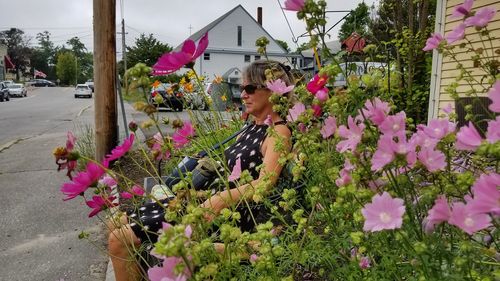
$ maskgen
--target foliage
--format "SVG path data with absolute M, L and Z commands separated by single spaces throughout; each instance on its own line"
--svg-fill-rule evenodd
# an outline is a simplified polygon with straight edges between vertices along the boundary
M 10 28 L 12 29 L 1 31 L 0 34 L 0 44 L 6 45 L 8 50 L 7 51 L 9 56 L 16 67 L 16 80 L 19 80 L 19 76 L 20 72 L 24 73 L 28 71 L 29 63 L 29 59 L 31 52 L 29 45 L 30 40 L 24 35 L 24 31 L 16 28 Z
M 172 50 L 172 47 L 167 44 L 161 42 L 155 38 L 154 38 L 153 34 L 146 35 L 142 33 L 135 41 L 135 45 L 131 47 L 127 47 L 127 62 L 129 66 L 133 66 L 139 63 L 143 63 L 148 66 L 152 66 L 161 55 Z
M 279 45 L 288 53 L 292 50 L 289 48 L 288 43 L 282 40 L 277 39 L 274 41 L 277 41 L 275 42 L 279 44 L 277 45 Z
M 37 70 L 41 71 L 47 75 L 46 79 L 51 80 L 56 80 L 55 68 L 54 68 L 56 60 L 56 48 L 53 43 L 50 39 L 51 34 L 47 31 L 43 31 L 45 32 L 38 33 L 36 37 L 38 41 L 38 47 L 33 47 L 32 55 L 30 59 L 32 67 Z
M 344 21 L 340 28 L 339 33 L 339 40 L 342 42 L 354 32 L 358 33 L 359 35 L 364 36 L 369 32 L 368 29 L 370 21 L 369 7 L 363 2 L 358 4 L 358 5 L 349 15 L 345 17 Z
M 76 73 L 77 69 L 76 62 L 77 64 L 76 58 L 74 54 L 70 52 L 66 52 L 58 55 L 57 59 L 56 70 L 57 76 L 60 81 L 61 85 L 70 85 L 76 82 Z
M 88 51 L 84 44 L 82 43 L 78 37 L 73 37 L 66 42 L 70 47 L 77 61 L 77 79 L 78 83 L 83 83 L 90 79 L 93 79 L 93 57 L 92 53 Z

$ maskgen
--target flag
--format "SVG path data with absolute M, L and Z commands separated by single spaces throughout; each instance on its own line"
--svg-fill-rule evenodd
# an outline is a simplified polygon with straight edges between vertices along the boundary
M 41 71 L 39 71 L 35 69 L 34 70 L 34 78 L 36 78 L 38 76 L 44 78 L 48 77 L 47 76 L 46 74 Z

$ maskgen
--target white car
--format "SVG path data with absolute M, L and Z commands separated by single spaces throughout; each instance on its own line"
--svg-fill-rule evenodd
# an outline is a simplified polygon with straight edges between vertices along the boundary
M 16 83 L 12 83 L 7 85 L 8 89 L 8 93 L 10 97 L 15 97 L 13 96 L 20 97 L 26 97 L 27 95 L 27 91 L 23 84 Z
M 75 92 L 74 97 L 76 98 L 81 97 L 85 97 L 92 98 L 92 90 L 88 85 L 84 84 L 78 84 L 75 89 Z

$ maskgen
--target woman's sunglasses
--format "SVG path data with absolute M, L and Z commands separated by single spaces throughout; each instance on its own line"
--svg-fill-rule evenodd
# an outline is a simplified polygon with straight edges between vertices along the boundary
M 244 86 L 242 85 L 240 85 L 240 92 L 246 91 L 245 92 L 250 95 L 253 94 L 254 94 L 257 89 L 261 89 L 266 88 L 266 86 L 258 85 L 249 84 Z

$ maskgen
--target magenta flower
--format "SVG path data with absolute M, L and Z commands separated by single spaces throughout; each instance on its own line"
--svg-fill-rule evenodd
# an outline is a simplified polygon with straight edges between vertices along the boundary
M 433 172 L 441 170 L 445 168 L 446 166 L 446 157 L 441 151 L 432 149 L 422 149 L 418 152 L 417 156 L 418 160 L 426 167 L 428 171 Z
M 317 99 L 321 102 L 325 102 L 329 97 L 328 90 L 327 88 L 323 88 L 319 90 L 318 90 L 315 95 Z
M 446 39 L 448 44 L 451 44 L 455 42 L 464 38 L 465 36 L 465 31 L 466 25 L 463 23 L 461 23 L 450 32 L 447 34 L 445 36 Z
M 371 262 L 369 257 L 363 256 L 359 261 L 359 265 L 361 269 L 367 269 L 371 267 Z
M 71 152 L 74 148 L 75 142 L 76 144 L 76 139 L 72 132 L 68 132 L 67 135 L 66 148 L 68 152 Z
M 271 115 L 267 115 L 266 119 L 264 120 L 264 124 L 268 126 L 274 125 L 273 124 L 273 123 Z
M 456 226 L 464 231 L 470 235 L 474 234 L 476 232 L 491 226 L 491 219 L 489 215 L 485 214 L 474 214 L 469 210 L 469 206 L 461 202 L 457 202 L 452 205 L 452 209 L 450 219 L 449 217 L 448 223 Z
M 100 212 L 109 208 L 110 208 L 114 207 L 119 205 L 118 204 L 112 202 L 116 199 L 114 196 L 106 197 L 98 196 L 94 196 L 93 195 L 92 200 L 86 201 L 87 206 L 88 206 L 93 209 L 89 214 L 88 217 L 92 217 L 96 215 Z
M 194 41 L 189 39 L 185 41 L 182 47 L 181 51 L 177 52 L 166 53 L 160 57 L 153 67 L 153 75 L 167 75 L 172 73 L 178 70 L 185 65 L 196 60 L 205 51 L 208 46 L 208 33 L 206 33 L 199 41 L 197 48 Z
M 484 27 L 492 20 L 496 13 L 496 9 L 489 7 L 484 7 L 477 11 L 474 16 L 465 19 L 464 23 L 468 26 L 473 26 L 482 28 Z
M 317 74 L 316 74 L 306 86 L 307 90 L 313 94 L 315 94 L 326 85 L 328 78 L 326 75 L 319 76 L 321 75 Z
M 489 105 L 489 109 L 494 112 L 499 113 L 500 113 L 500 80 L 496 82 L 495 83 L 492 87 L 488 92 L 488 95 L 489 99 L 493 102 Z
M 422 127 L 422 129 L 413 134 L 410 140 L 410 144 L 414 146 L 414 147 L 419 146 L 423 149 L 434 149 L 437 144 L 439 141 L 439 139 L 433 138 L 428 135 L 424 132 L 424 127 Z
M 241 172 L 241 159 L 239 158 L 237 158 L 236 161 L 235 165 L 234 165 L 231 173 L 229 177 L 228 178 L 229 181 L 235 181 L 240 178 Z
M 342 125 L 338 128 L 338 132 L 339 136 L 347 140 L 344 140 L 339 142 L 336 147 L 337 151 L 342 153 L 348 150 L 355 151 L 358 144 L 361 140 L 363 132 L 365 125 L 362 123 L 357 125 L 351 115 L 348 118 L 348 127 Z
M 480 214 L 491 213 L 497 216 L 500 216 L 500 191 L 498 188 L 500 185 L 500 175 L 496 173 L 489 174 L 483 174 L 477 179 L 472 188 L 473 198 L 472 200 L 468 202 L 468 210 L 473 214 Z
M 433 231 L 435 226 L 436 225 L 449 220 L 451 213 L 451 211 L 446 198 L 444 195 L 440 195 L 435 201 L 434 206 L 428 211 L 428 215 L 424 221 L 426 221 L 425 228 L 426 232 L 429 233 Z
M 286 0 L 284 3 L 285 8 L 283 9 L 291 11 L 296 11 L 296 12 L 300 11 L 304 8 L 305 0 Z
M 442 119 L 434 119 L 430 121 L 428 126 L 423 125 L 423 132 L 428 136 L 435 139 L 440 140 L 444 137 L 450 133 L 454 132 L 456 128 L 456 124 L 452 122 L 449 121 L 447 117 Z
M 190 142 L 190 138 L 194 136 L 195 132 L 194 128 L 189 121 L 185 121 L 187 122 L 184 122 L 183 127 L 179 129 L 173 134 L 172 139 L 174 143 L 174 147 L 178 149 L 182 148 L 183 147 Z
M 390 229 L 396 229 L 402 227 L 402 218 L 405 211 L 404 201 L 399 198 L 392 198 L 386 191 L 381 195 L 377 194 L 372 198 L 372 202 L 365 205 L 361 211 L 363 216 L 365 219 L 363 230 L 373 232 Z
M 371 168 L 372 171 L 378 171 L 382 169 L 386 165 L 392 162 L 395 158 L 394 147 L 395 143 L 390 136 L 386 136 L 384 135 L 378 140 L 378 144 L 377 149 L 373 156 L 371 160 L 372 165 Z
M 488 142 L 493 144 L 494 143 L 500 140 L 500 116 L 497 116 L 496 120 L 492 120 L 488 122 L 488 128 L 486 134 L 486 138 L 488 141 Z
M 384 121 L 380 124 L 379 129 L 383 134 L 392 137 L 396 136 L 400 139 L 401 139 L 405 138 L 406 134 L 405 129 L 406 125 L 405 120 L 406 122 L 406 116 L 404 111 L 402 111 L 394 115 L 387 116 Z
M 289 110 L 289 114 L 287 117 L 287 121 L 292 122 L 293 122 L 297 121 L 298 117 L 306 110 L 305 105 L 301 103 L 297 103 L 290 109 Z
M 444 39 L 441 34 L 437 33 L 433 33 L 431 37 L 427 39 L 425 47 L 421 50 L 425 51 L 429 51 L 438 48 L 440 44 Z
M 313 111 L 313 116 L 318 117 L 320 117 L 322 114 L 322 109 L 320 105 L 313 104 L 312 106 L 311 104 L 311 108 Z
M 60 191 L 67 197 L 63 199 L 64 201 L 72 199 L 78 196 L 83 194 L 89 187 L 96 184 L 101 177 L 105 172 L 103 168 L 98 164 L 91 162 L 87 164 L 86 170 L 77 174 L 71 182 L 65 183 L 62 185 Z
M 323 139 L 327 139 L 328 138 L 334 134 L 337 128 L 336 123 L 336 118 L 331 116 L 329 116 L 329 117 L 325 119 L 323 127 L 320 130 L 321 136 L 322 134 Z
M 464 3 L 461 4 L 455 7 L 450 18 L 458 18 L 463 17 L 469 15 L 470 12 L 472 8 L 473 2 L 473 0 L 465 0 Z
M 100 184 L 108 187 L 113 188 L 117 186 L 117 181 L 112 177 L 107 174 L 105 176 L 101 178 L 98 182 Z
M 145 192 L 143 188 L 142 187 L 138 185 L 134 185 L 131 189 L 130 191 L 125 191 L 120 194 L 122 198 L 129 199 L 133 198 L 133 196 L 137 196 L 139 197 L 143 196 Z
M 112 150 L 110 154 L 106 155 L 106 160 L 108 163 L 112 161 L 120 158 L 126 154 L 129 151 L 133 144 L 135 136 L 132 132 L 128 138 L 124 140 L 123 144 L 116 147 Z
M 470 121 L 468 126 L 466 125 L 460 128 L 459 132 L 457 134 L 456 148 L 460 150 L 475 151 L 482 141 L 482 139 L 479 133 L 471 122 Z
M 280 79 L 275 80 L 270 82 L 266 82 L 266 87 L 271 90 L 271 91 L 280 95 L 286 94 L 290 92 L 294 89 L 295 86 L 293 85 L 287 86 L 285 82 L 284 82 Z
M 157 266 L 153 267 L 148 270 L 148 274 L 149 280 L 154 281 L 185 281 L 189 279 L 191 274 L 187 266 L 184 266 L 184 270 L 178 276 L 174 270 L 179 264 L 185 263 L 181 257 L 166 257 L 163 261 L 162 266 Z
M 163 137 L 159 131 L 158 133 L 157 133 L 153 136 L 154 142 L 151 149 L 154 155 L 156 155 L 155 160 L 167 160 L 170 158 L 171 154 L 169 150 L 165 147 L 164 146 L 165 143 Z
M 374 124 L 378 126 L 383 122 L 390 111 L 390 107 L 388 103 L 386 102 L 381 101 L 377 96 L 373 101 L 369 100 L 366 101 L 364 107 L 363 112 L 366 118 L 367 118 L 373 122 Z
M 336 185 L 339 187 L 344 186 L 352 182 L 352 178 L 348 170 L 346 169 L 342 169 L 339 174 L 340 174 L 340 177 L 335 180 Z
M 252 264 L 256 262 L 259 258 L 259 256 L 255 254 L 252 254 L 249 259 L 249 260 Z

